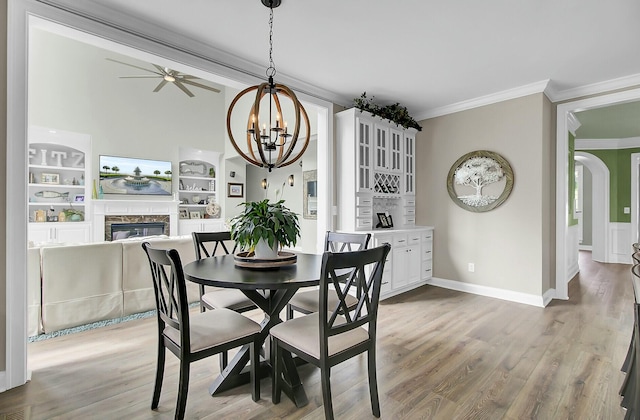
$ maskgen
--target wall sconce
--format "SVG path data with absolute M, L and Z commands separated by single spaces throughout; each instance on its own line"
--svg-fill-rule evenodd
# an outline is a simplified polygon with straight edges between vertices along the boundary
M 234 178 L 236 174 L 235 171 L 230 171 L 230 175 L 229 173 L 230 178 Z
M 261 184 L 262 188 L 266 190 L 268 186 L 268 183 L 266 178 L 264 178 L 263 180 L 262 178 Z
M 292 173 L 290 176 L 289 174 L 288 181 L 289 185 L 293 187 L 294 185 L 294 176 Z

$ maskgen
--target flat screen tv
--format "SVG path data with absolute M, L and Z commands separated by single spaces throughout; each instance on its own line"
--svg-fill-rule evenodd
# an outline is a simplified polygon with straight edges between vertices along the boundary
M 100 185 L 104 194 L 149 195 L 159 195 L 161 196 L 172 195 L 172 166 L 170 161 L 162 161 L 145 159 L 100 155 L 99 159 Z

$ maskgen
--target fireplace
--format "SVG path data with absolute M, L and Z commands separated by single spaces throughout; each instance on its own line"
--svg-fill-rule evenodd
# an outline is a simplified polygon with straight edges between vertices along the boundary
M 106 241 L 135 237 L 139 237 L 159 235 L 169 235 L 170 217 L 167 215 L 113 215 L 105 217 L 104 232 L 104 237 Z
M 128 238 L 139 237 L 155 236 L 164 234 L 165 227 L 165 223 L 161 222 L 143 222 L 139 223 L 111 223 L 111 236 L 112 240 L 124 239 Z

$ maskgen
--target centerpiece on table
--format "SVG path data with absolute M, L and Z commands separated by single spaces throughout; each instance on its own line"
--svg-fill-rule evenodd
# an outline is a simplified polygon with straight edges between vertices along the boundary
M 295 246 L 300 235 L 300 228 L 297 215 L 284 205 L 284 200 L 273 202 L 266 200 L 242 203 L 245 207 L 242 213 L 231 220 L 231 237 L 244 252 L 237 254 L 248 258 L 252 257 L 257 260 L 278 260 L 282 257 L 295 257 L 295 254 L 282 255 L 279 251 L 281 247 Z

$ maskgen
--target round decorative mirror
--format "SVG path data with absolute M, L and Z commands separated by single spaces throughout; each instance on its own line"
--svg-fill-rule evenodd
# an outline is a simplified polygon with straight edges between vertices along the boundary
M 447 189 L 450 196 L 457 205 L 466 210 L 473 212 L 486 212 L 499 206 L 507 199 L 511 192 L 514 180 L 512 168 L 504 158 L 496 153 L 484 150 L 480 150 L 465 154 L 454 163 L 449 172 L 447 179 Z

